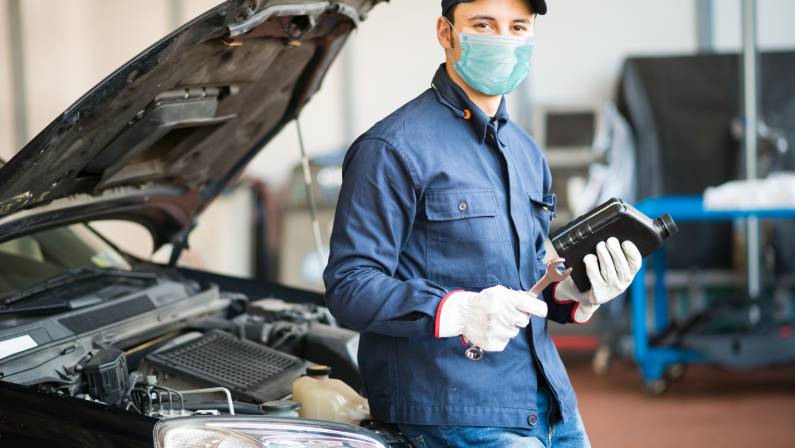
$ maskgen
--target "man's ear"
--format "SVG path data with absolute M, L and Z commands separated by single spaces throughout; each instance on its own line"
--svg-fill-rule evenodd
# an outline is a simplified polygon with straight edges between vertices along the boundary
M 447 20 L 441 15 L 437 20 L 437 38 L 441 46 L 446 50 L 450 49 L 455 48 L 454 40 L 452 36 L 451 26 Z

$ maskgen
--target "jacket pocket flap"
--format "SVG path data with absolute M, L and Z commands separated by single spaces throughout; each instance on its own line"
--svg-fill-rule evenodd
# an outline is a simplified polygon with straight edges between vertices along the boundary
M 533 204 L 543 209 L 554 213 L 556 205 L 556 197 L 554 193 L 546 195 L 529 194 L 530 200 Z
M 459 190 L 427 191 L 426 196 L 426 216 L 429 221 L 442 221 L 466 218 L 496 216 L 497 212 L 496 198 L 493 189 L 477 189 L 473 190 Z

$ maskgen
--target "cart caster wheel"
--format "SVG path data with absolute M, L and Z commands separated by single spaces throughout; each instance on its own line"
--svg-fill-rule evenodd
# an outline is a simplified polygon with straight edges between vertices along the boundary
M 595 374 L 599 376 L 603 376 L 607 374 L 610 366 L 611 354 L 611 349 L 607 346 L 600 346 L 595 353 L 593 357 L 592 364 L 592 369 Z
M 668 380 L 663 378 L 655 380 L 645 381 L 644 386 L 645 391 L 648 395 L 656 397 L 660 396 L 666 392 L 669 386 Z
M 675 381 L 679 380 L 684 377 L 686 370 L 686 365 L 681 363 L 676 363 L 678 364 L 673 364 L 667 367 L 665 373 L 666 378 L 671 381 Z

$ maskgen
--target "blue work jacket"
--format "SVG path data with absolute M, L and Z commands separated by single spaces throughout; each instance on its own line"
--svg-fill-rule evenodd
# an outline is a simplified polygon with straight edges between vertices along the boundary
M 574 415 L 577 403 L 562 361 L 547 331 L 547 319 L 533 317 L 529 326 L 510 342 L 503 352 L 488 352 L 480 362 L 466 359 L 461 338 L 434 338 L 434 326 L 439 302 L 452 290 L 478 291 L 498 284 L 516 290 L 528 290 L 543 274 L 544 243 L 554 211 L 550 169 L 537 143 L 508 118 L 504 97 L 494 118 L 489 118 L 449 79 L 442 64 L 433 80 L 432 87 L 381 121 L 356 140 L 347 153 L 343 165 L 343 181 L 332 232 L 329 263 L 324 273 L 327 305 L 339 321 L 361 332 L 358 360 L 373 416 L 386 421 L 406 424 L 512 427 L 533 427 L 538 420 L 537 389 L 545 378 L 564 420 Z M 549 305 L 548 319 L 570 323 L 574 303 L 557 303 L 549 287 L 539 299 Z

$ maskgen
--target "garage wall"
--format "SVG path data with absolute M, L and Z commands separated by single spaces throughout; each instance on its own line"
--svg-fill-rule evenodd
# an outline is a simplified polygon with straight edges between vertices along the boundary
M 795 17 L 795 1 L 789 0 L 758 0 L 757 7 L 758 38 L 759 46 L 764 49 L 795 49 L 795 28 L 793 24 Z M 712 0 L 715 15 L 714 30 L 714 36 L 715 46 L 718 51 L 739 51 L 741 44 L 741 0 Z
M 10 57 L 9 53 L 8 8 L 6 2 L 9 0 L 2 0 L 0 3 L 0 159 L 8 160 L 15 152 L 14 136 L 13 111 L 11 91 L 11 74 L 10 67 L 8 63 Z
M 22 7 L 29 107 L 28 117 L 30 136 L 34 135 L 79 97 L 120 65 L 157 40 L 169 30 L 166 5 L 163 1 L 132 2 L 122 1 L 71 0 L 66 2 L 54 2 L 50 0 L 24 0 Z
M 597 107 L 613 95 L 617 75 L 625 58 L 629 55 L 642 55 L 685 53 L 696 51 L 695 9 L 693 0 L 670 0 L 666 2 L 654 2 L 631 0 L 613 0 L 609 2 L 586 2 L 566 0 L 550 3 L 550 15 L 541 17 L 537 26 L 537 49 L 534 55 L 533 89 L 535 103 L 554 106 L 589 105 Z

